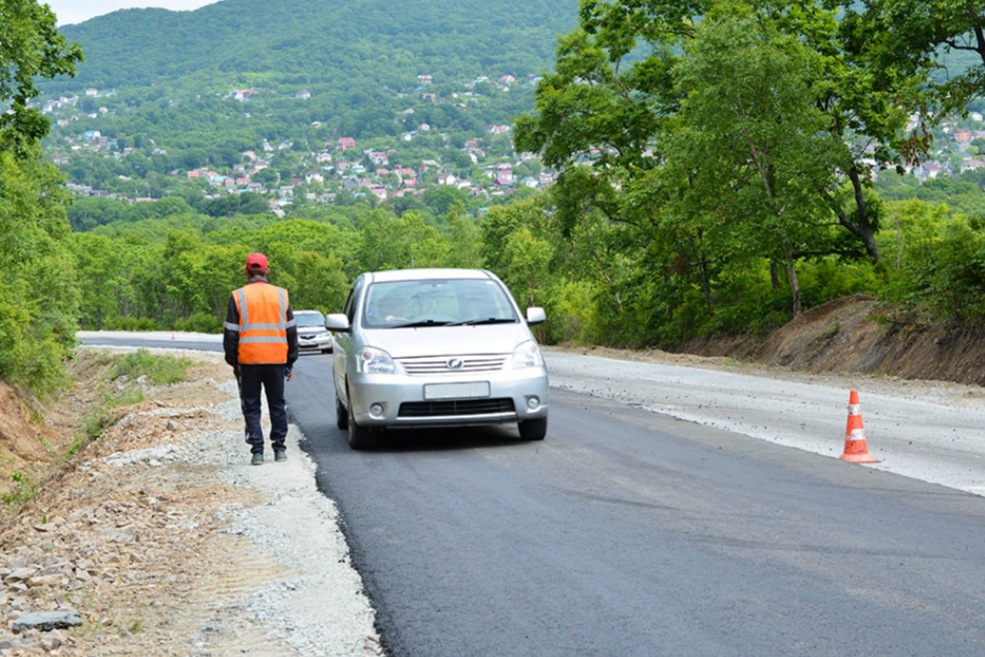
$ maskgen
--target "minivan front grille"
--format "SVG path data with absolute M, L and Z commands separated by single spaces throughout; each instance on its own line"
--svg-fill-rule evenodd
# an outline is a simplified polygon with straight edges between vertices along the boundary
M 402 358 L 397 360 L 408 375 L 415 376 L 443 374 L 469 374 L 481 372 L 495 372 L 503 369 L 508 357 L 504 355 L 469 355 L 463 356 Z
M 503 413 L 515 413 L 515 408 L 512 398 L 487 399 L 447 400 L 438 400 L 402 403 L 399 408 L 398 417 L 413 418 L 469 416 Z

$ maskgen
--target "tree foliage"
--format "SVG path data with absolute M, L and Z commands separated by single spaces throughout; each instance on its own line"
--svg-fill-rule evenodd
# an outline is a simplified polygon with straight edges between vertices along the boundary
M 33 82 L 37 76 L 46 77 L 72 73 L 82 53 L 76 45 L 70 46 L 55 29 L 55 18 L 46 5 L 40 5 L 34 0 L 0 0 L 0 106 L 7 109 L 0 117 L 0 271 L 4 271 L 4 290 L 0 295 L 0 378 L 27 386 L 42 394 L 50 390 L 63 378 L 62 359 L 74 342 L 78 292 L 72 272 L 73 260 L 65 244 L 70 231 L 63 204 L 70 198 L 60 187 L 62 179 L 55 166 L 43 161 L 40 140 L 48 131 L 48 121 L 28 102 L 38 94 Z
M 339 311 L 349 283 L 360 271 L 404 267 L 486 267 L 501 276 L 522 305 L 544 305 L 550 318 L 538 335 L 545 341 L 676 348 L 710 335 L 766 334 L 807 308 L 849 293 L 867 291 L 931 321 L 979 321 L 985 314 L 985 249 L 985 177 L 973 171 L 920 184 L 893 171 L 922 147 L 904 132 L 908 114 L 982 91 L 972 66 L 951 86 L 929 76 L 944 51 L 978 23 L 952 9 L 963 3 L 932 3 L 946 20 L 933 27 L 902 19 L 906 10 L 933 22 L 906 0 L 875 0 L 861 3 L 717 0 L 582 0 L 578 10 L 542 0 L 524 6 L 531 20 L 526 28 L 496 8 L 463 3 L 474 23 L 441 2 L 423 8 L 363 3 L 357 7 L 302 0 L 279 6 L 244 0 L 234 13 L 222 2 L 195 12 L 196 24 L 158 9 L 124 12 L 77 28 L 100 54 L 90 59 L 78 86 L 133 86 L 130 100 L 99 99 L 122 109 L 111 125 L 120 158 L 75 158 L 69 167 L 77 182 L 113 179 L 131 195 L 167 196 L 155 202 L 127 203 L 107 198 L 82 198 L 68 208 L 54 167 L 42 163 L 30 120 L 10 121 L 0 158 L 0 266 L 13 275 L 0 300 L 0 375 L 20 381 L 53 382 L 77 321 L 84 328 L 164 328 L 219 331 L 230 291 L 242 283 L 242 259 L 252 251 L 269 255 L 272 281 L 290 289 L 294 307 Z M 390 151 L 390 166 L 411 166 L 444 149 L 460 173 L 475 173 L 464 148 L 467 131 L 517 115 L 515 146 L 507 136 L 492 138 L 482 147 L 541 154 L 515 167 L 518 174 L 535 176 L 545 167 L 558 173 L 557 183 L 542 193 L 522 187 L 484 200 L 448 185 L 386 205 L 355 187 L 337 190 L 336 206 L 323 206 L 298 193 L 286 219 L 268 212 L 263 196 L 245 193 L 205 197 L 206 183 L 171 176 L 174 168 L 236 164 L 240 152 L 267 140 L 280 155 L 262 177 L 269 186 L 284 186 L 332 131 L 367 136 L 370 149 L 393 143 L 374 136 L 399 134 L 427 121 L 438 128 Z M 533 99 L 503 93 L 475 75 L 540 67 L 554 17 L 570 18 Z M 425 103 L 418 74 L 434 74 L 433 90 L 452 97 L 468 78 L 473 90 L 494 99 L 482 114 L 469 112 L 475 98 L 456 104 Z M 76 52 L 57 39 L 56 67 L 33 72 L 70 70 Z M 231 85 L 263 90 L 246 104 L 224 96 Z M 193 35 L 208 26 L 219 49 L 209 50 Z M 149 55 L 137 63 L 120 57 L 137 42 Z M 254 27 L 259 38 L 248 44 L 228 37 Z M 297 102 L 290 89 L 310 87 L 313 103 Z M 189 44 L 172 43 L 179 26 L 190 29 Z M 0 1 L 30 17 L 29 4 Z M 311 48 L 338 38 L 346 47 Z M 163 56 L 178 47 L 185 59 Z M 161 18 L 152 31 L 143 21 Z
M 883 162 L 899 161 L 898 150 L 908 111 L 918 104 L 915 68 L 878 68 L 857 50 L 850 24 L 840 21 L 837 9 L 824 2 L 792 2 L 583 0 L 578 27 L 559 41 L 556 72 L 544 76 L 537 89 L 533 111 L 516 120 L 518 149 L 541 153 L 546 163 L 560 171 L 555 207 L 566 234 L 594 216 L 606 219 L 596 230 L 632 234 L 632 241 L 647 245 L 634 273 L 609 274 L 606 286 L 614 296 L 621 276 L 650 288 L 647 295 L 620 293 L 617 299 L 646 299 L 659 313 L 640 320 L 658 324 L 657 334 L 682 338 L 699 331 L 739 330 L 753 318 L 721 312 L 723 305 L 735 304 L 735 293 L 760 275 L 765 281 L 755 294 L 786 295 L 791 317 L 804 307 L 797 271 L 807 262 L 836 258 L 878 260 L 879 204 L 870 192 L 873 153 Z
M 37 77 L 50 78 L 63 75 L 73 75 L 76 71 L 76 64 L 83 59 L 79 44 L 70 44 L 55 28 L 55 17 L 48 6 L 40 4 L 35 0 L 1 0 L 0 5 L 0 105 L 7 109 L 0 117 L 0 149 L 15 151 L 24 158 L 33 153 L 31 146 L 48 134 L 49 124 L 37 107 L 30 106 L 29 102 L 40 93 L 35 83 Z

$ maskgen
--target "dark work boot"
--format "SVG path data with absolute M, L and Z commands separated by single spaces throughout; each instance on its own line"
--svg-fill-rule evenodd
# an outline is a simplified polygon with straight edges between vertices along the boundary
M 263 453 L 253 453 L 251 460 L 251 465 L 257 466 L 258 465 L 262 465 L 264 462 L 264 457 Z
M 274 452 L 275 456 L 275 462 L 280 462 L 287 461 L 286 448 L 281 448 L 275 448 Z

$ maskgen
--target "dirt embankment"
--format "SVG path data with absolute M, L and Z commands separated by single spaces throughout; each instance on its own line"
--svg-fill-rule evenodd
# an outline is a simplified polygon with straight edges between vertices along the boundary
M 697 344 L 689 345 L 689 352 L 705 356 L 726 356 L 805 373 L 857 373 L 892 376 L 907 379 L 937 380 L 976 385 L 985 384 L 985 328 L 936 326 L 915 322 L 894 322 L 876 299 L 868 296 L 857 295 L 831 301 L 808 311 L 777 331 L 762 343 L 752 344 L 742 341 Z
M 318 493 L 294 429 L 288 436 L 288 462 L 256 468 L 249 466 L 235 383 L 220 354 L 196 354 L 185 382 L 159 386 L 115 374 L 108 354 L 84 347 L 69 366 L 75 384 L 46 409 L 35 403 L 28 407 L 12 389 L 0 386 L 0 535 L 0 655 L 58 654 L 67 657 L 123 655 L 165 656 L 254 654 L 301 657 L 324 654 L 359 657 L 381 654 L 368 604 L 359 593 L 361 584 L 350 564 L 333 506 Z M 314 600 L 328 608 L 320 624 L 295 623 L 296 610 L 316 607 Z M 81 436 L 95 431 L 94 423 L 103 428 L 99 437 L 79 448 Z M 319 559 L 319 569 L 313 570 L 306 559 Z M 299 555 L 283 545 L 299 546 Z

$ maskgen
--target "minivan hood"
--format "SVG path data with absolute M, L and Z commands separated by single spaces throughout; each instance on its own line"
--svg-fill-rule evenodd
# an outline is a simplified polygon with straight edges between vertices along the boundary
M 394 358 L 480 354 L 511 354 L 520 343 L 533 338 L 525 323 L 520 322 L 515 324 L 502 324 L 471 326 L 430 327 L 365 330 L 366 344 L 383 349 Z

